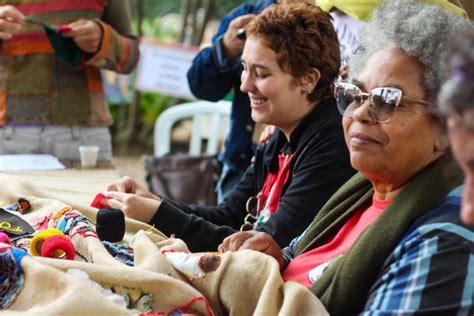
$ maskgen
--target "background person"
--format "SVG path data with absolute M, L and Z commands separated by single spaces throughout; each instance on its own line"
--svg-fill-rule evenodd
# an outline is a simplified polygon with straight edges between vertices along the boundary
M 96 145 L 100 146 L 99 159 L 110 160 L 112 154 L 111 139 L 108 126 L 112 124 L 112 118 L 105 100 L 100 73 L 100 69 L 108 69 L 123 73 L 130 73 L 137 64 L 139 56 L 137 40 L 132 34 L 128 4 L 125 0 L 101 1 L 97 2 L 73 0 L 60 2 L 51 0 L 43 1 L 16 1 L 2 0 L 0 4 L 0 55 L 0 154 L 33 153 L 48 153 L 63 159 L 79 159 L 78 145 Z M 63 36 L 72 38 L 82 52 L 83 62 L 77 70 L 71 64 L 54 54 L 45 32 L 42 26 L 25 22 L 25 16 L 43 23 L 68 25 L 71 29 L 62 33 Z
M 451 43 L 450 63 L 451 65 L 451 77 L 443 86 L 439 98 L 439 106 L 442 114 L 447 117 L 447 128 L 453 154 L 464 173 L 464 183 L 461 215 L 464 222 L 474 226 L 474 30 L 470 30 L 456 35 Z
M 122 209 L 127 216 L 152 224 L 167 235 L 173 235 L 186 241 L 191 251 L 215 250 L 225 237 L 239 230 L 245 222 L 248 229 L 252 228 L 271 234 L 282 247 L 306 228 L 314 217 L 316 211 L 354 172 L 349 164 L 348 153 L 343 140 L 341 121 L 333 96 L 332 85 L 340 66 L 338 40 L 328 14 L 311 4 L 295 4 L 288 9 L 283 5 L 271 6 L 247 26 L 248 36 L 242 57 L 243 68 L 241 89 L 250 96 L 253 119 L 258 123 L 272 124 L 278 128 L 269 141 L 258 149 L 254 160 L 239 183 L 226 200 L 217 206 L 201 207 L 160 198 L 152 195 L 128 177 L 108 188 L 111 199 L 103 201 L 113 207 Z M 257 220 L 253 226 L 247 213 L 246 208 Z
M 321 300 L 330 315 L 392 315 L 396 314 L 471 315 L 474 307 L 472 293 L 474 281 L 470 276 L 474 251 L 474 230 L 461 224 L 459 220 L 461 175 L 449 153 L 449 145 L 442 125 L 435 114 L 437 96 L 442 83 L 448 79 L 448 69 L 442 62 L 447 50 L 446 39 L 452 34 L 473 27 L 470 22 L 436 6 L 408 0 L 404 1 L 386 1 L 375 11 L 373 20 L 360 35 L 361 53 L 353 58 L 349 68 L 352 82 L 339 85 L 336 90 L 338 108 L 344 116 L 343 120 L 344 132 L 353 167 L 360 171 L 331 197 L 302 236 L 296 239 L 282 251 L 269 235 L 261 232 L 242 232 L 227 238 L 219 250 L 252 249 L 262 251 L 276 258 L 281 263 L 283 280 L 303 283 Z M 422 32 L 417 26 L 424 25 Z

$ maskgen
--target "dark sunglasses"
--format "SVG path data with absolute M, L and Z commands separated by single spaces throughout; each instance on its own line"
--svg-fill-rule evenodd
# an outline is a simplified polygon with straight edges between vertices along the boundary
M 419 100 L 404 96 L 400 89 L 392 87 L 380 87 L 372 89 L 369 93 L 364 93 L 360 88 L 353 84 L 347 83 L 338 83 L 335 88 L 335 96 L 339 112 L 346 117 L 352 117 L 357 109 L 363 105 L 366 100 L 369 100 L 369 112 L 374 119 L 379 122 L 388 122 L 393 115 L 396 109 L 402 100 L 427 105 L 429 104 L 425 101 Z
M 247 200 L 246 205 L 246 210 L 248 214 L 246 216 L 244 220 L 244 224 L 241 226 L 240 231 L 244 231 L 253 230 L 254 228 L 254 224 L 257 219 L 259 215 L 260 209 L 260 196 L 258 195 L 256 196 L 252 196 Z

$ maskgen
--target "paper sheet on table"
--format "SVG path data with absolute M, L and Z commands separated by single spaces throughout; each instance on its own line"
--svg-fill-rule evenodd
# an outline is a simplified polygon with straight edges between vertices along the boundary
M 65 166 L 59 162 L 59 161 L 55 156 L 46 154 L 20 154 L 16 155 L 0 155 L 0 171 L 8 171 L 31 170 L 58 170 L 65 169 Z

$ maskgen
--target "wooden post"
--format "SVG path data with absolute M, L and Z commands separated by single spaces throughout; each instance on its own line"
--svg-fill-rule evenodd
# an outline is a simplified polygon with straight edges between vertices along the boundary
M 130 143 L 135 133 L 139 114 L 140 93 L 138 90 L 134 90 L 132 102 L 130 105 L 124 129 L 116 133 L 115 141 L 118 146 L 117 152 L 120 154 L 128 154 L 130 147 Z M 143 36 L 142 24 L 143 20 L 143 0 L 136 0 L 136 7 L 138 27 L 137 34 L 139 38 Z
M 179 37 L 179 41 L 182 43 L 184 41 L 188 24 L 188 16 L 190 12 L 191 0 L 182 0 L 181 2 L 181 6 L 180 13 L 182 21 L 181 26 L 181 32 Z
M 202 0 L 202 2 L 201 6 L 204 10 L 204 16 L 199 26 L 197 24 L 193 31 L 193 45 L 200 45 L 202 41 L 205 30 L 208 23 L 213 12 L 214 6 L 214 1 L 212 0 Z

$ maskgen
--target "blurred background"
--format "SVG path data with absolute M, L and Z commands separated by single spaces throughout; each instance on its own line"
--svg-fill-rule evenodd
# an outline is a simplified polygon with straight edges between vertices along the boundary
M 172 0 L 135 0 L 130 3 L 135 33 L 142 37 L 153 39 L 168 43 L 182 43 L 198 47 L 209 42 L 217 27 L 220 20 L 229 10 L 243 2 L 235 0 L 184 0 L 180 1 Z M 150 92 L 136 91 L 134 86 L 136 73 L 129 76 L 122 76 L 104 72 L 104 82 L 113 87 L 106 87 L 109 105 L 114 117 L 114 123 L 112 130 L 114 145 L 114 152 L 116 156 L 133 156 L 153 152 L 153 129 L 156 118 L 164 110 L 170 106 L 188 101 L 188 99 L 170 96 L 157 92 Z M 187 136 L 178 134 L 175 146 L 180 147 L 179 139 Z M 186 134 L 185 130 L 180 134 Z M 187 124 L 183 123 L 184 128 Z
M 130 175 L 138 179 L 143 179 L 145 175 L 140 155 L 153 153 L 153 132 L 156 119 L 164 110 L 174 105 L 187 102 L 193 100 L 191 96 L 162 92 L 158 89 L 144 89 L 136 86 L 138 72 L 152 64 L 146 60 L 142 44 L 142 52 L 141 61 L 134 74 L 127 76 L 104 72 L 103 75 L 108 102 L 114 118 L 114 124 L 111 128 L 114 150 L 113 164 L 122 175 Z M 130 4 L 135 32 L 142 39 L 142 43 L 152 40 L 157 42 L 149 44 L 157 48 L 162 47 L 163 43 L 176 43 L 179 49 L 184 51 L 188 45 L 195 53 L 201 47 L 209 44 L 219 24 L 220 19 L 233 8 L 244 2 L 236 0 L 132 0 Z M 190 124 L 181 121 L 174 129 L 172 136 L 172 152 L 181 151 L 187 151 L 187 141 L 191 132 Z M 474 16 L 474 0 L 450 0 L 462 4 L 471 18 Z M 159 71 L 155 71 L 155 76 L 160 76 Z M 181 76 L 186 76 L 183 69 Z M 230 95 L 225 99 L 231 99 Z

